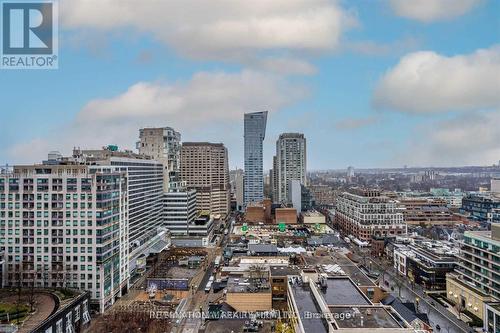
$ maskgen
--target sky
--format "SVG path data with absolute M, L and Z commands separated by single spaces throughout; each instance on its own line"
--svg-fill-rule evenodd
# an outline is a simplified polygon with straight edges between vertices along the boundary
M 276 140 L 281 132 L 300 132 L 306 135 L 308 170 L 381 167 L 490 165 L 500 161 L 500 0 L 359 0 L 355 1 L 313 0 L 210 0 L 135 1 L 131 0 L 59 0 L 59 68 L 55 70 L 0 70 L 0 165 L 39 162 L 53 149 L 69 155 L 73 147 L 96 148 L 115 143 L 122 149 L 134 149 L 140 128 L 170 126 L 181 132 L 183 141 L 223 142 L 228 149 L 231 168 L 243 166 L 243 116 L 244 112 L 269 111 L 264 154 L 264 170 L 271 167 Z

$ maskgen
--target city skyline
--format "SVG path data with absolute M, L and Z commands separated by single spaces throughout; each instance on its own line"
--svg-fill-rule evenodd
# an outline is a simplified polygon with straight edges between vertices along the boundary
M 67 333 L 135 332 L 204 333 L 266 332 L 285 333 L 434 333 L 500 332 L 500 0 L 143 0 L 0 0 L 0 319 L 0 332 Z
M 216 3 L 202 16 L 184 6 L 159 4 L 136 9 L 128 3 L 121 5 L 124 13 L 136 13 L 109 20 L 113 6 L 84 2 L 71 6 L 64 0 L 60 2 L 60 68 L 52 71 L 1 71 L 2 121 L 0 125 L 0 164 L 16 164 L 40 160 L 52 149 L 68 155 L 75 145 L 94 149 L 110 144 L 133 149 L 139 127 L 169 126 L 182 133 L 185 141 L 223 142 L 228 149 L 231 169 L 243 166 L 243 113 L 269 110 L 267 134 L 264 143 L 264 170 L 271 168 L 274 142 L 281 132 L 301 132 L 309 139 L 309 170 L 346 168 L 349 164 L 359 168 L 375 167 L 489 165 L 499 162 L 500 150 L 495 123 L 499 121 L 499 87 L 500 49 L 498 45 L 498 1 L 430 1 L 426 9 L 396 0 L 360 4 L 326 0 L 263 3 L 252 8 L 243 2 L 234 2 L 222 12 Z M 233 24 L 232 35 L 220 31 Z M 272 38 L 273 29 L 282 32 L 279 38 Z M 169 13 L 160 20 L 157 13 Z M 439 93 L 437 87 L 448 87 Z

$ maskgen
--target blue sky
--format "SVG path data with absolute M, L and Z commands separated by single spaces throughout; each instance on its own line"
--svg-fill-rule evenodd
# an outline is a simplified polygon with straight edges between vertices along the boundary
M 141 126 L 172 126 L 180 131 L 184 141 L 204 141 L 223 142 L 229 148 L 230 167 L 243 166 L 243 112 L 270 110 L 265 150 L 265 169 L 270 168 L 275 142 L 280 133 L 289 131 L 304 132 L 308 141 L 308 170 L 359 167 L 486 165 L 500 161 L 500 18 L 500 2 L 491 0 L 349 1 L 307 0 L 245 1 L 215 0 L 210 7 L 201 1 L 144 1 L 139 9 L 134 1 L 70 1 L 60 0 L 59 70 L 0 70 L 0 97 L 2 101 L 0 127 L 0 164 L 32 163 L 43 159 L 49 150 L 58 150 L 68 155 L 74 146 L 94 148 L 113 143 L 132 150 Z

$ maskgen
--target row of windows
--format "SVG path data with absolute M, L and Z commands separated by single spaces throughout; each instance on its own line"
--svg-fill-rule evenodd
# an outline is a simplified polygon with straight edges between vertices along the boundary
M 91 201 L 94 195 L 82 193 L 82 194 L 75 193 L 71 194 L 65 194 L 64 197 L 67 200 L 87 200 Z M 51 199 L 61 201 L 63 198 L 63 194 L 53 194 L 51 195 L 47 193 L 43 194 L 38 193 L 36 196 L 36 200 L 41 201 L 41 200 L 48 201 Z M 17 193 L 16 194 L 10 193 L 8 194 L 0 193 L 0 201 L 7 199 L 9 201 L 21 201 L 21 195 Z M 23 194 L 22 199 L 25 200 L 35 200 L 35 194 Z
M 22 243 L 25 244 L 43 244 L 47 245 L 52 244 L 93 244 L 93 238 L 66 238 L 64 242 L 63 237 L 54 237 L 50 239 L 48 238 L 39 238 L 31 239 L 25 236 Z M 21 244 L 20 238 L 5 237 L 5 233 L 0 233 L 0 244 Z M 102 244 L 102 240 L 100 237 L 96 239 L 96 244 Z M 8 236 L 21 236 L 17 234 L 14 235 L 9 231 Z
M 86 226 L 91 227 L 93 224 L 92 220 L 65 220 L 64 226 L 70 227 L 68 226 L 78 227 L 76 226 L 84 227 Z M 5 220 L 0 220 L 0 228 L 7 226 L 11 228 L 15 226 L 16 227 L 21 227 L 21 220 L 7 220 L 8 222 Z M 44 227 L 49 227 L 49 220 L 36 220 L 36 226 L 41 228 L 43 224 Z M 23 220 L 22 225 L 25 226 L 34 226 L 35 223 L 29 223 L 25 220 Z M 59 221 L 55 224 L 53 220 L 52 225 L 63 225 Z

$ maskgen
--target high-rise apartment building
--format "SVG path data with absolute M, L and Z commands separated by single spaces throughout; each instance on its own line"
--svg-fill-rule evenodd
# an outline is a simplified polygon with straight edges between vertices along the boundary
M 278 180 L 278 171 L 277 160 L 277 156 L 273 156 L 273 163 L 272 168 L 269 172 L 270 176 L 271 198 L 273 202 L 278 202 L 277 196 L 278 190 L 278 184 L 277 186 Z
M 352 235 L 362 241 L 371 241 L 372 236 L 386 236 L 407 234 L 407 227 L 396 201 L 381 195 L 380 191 L 376 190 L 365 190 L 357 189 L 352 192 L 345 192 L 339 195 L 336 202 L 335 222 L 342 231 L 347 235 Z
M 180 181 L 180 162 L 181 140 L 181 134 L 170 127 L 162 127 L 160 128 L 144 128 L 139 130 L 139 141 L 135 144 L 140 154 L 149 156 L 163 164 L 164 168 L 164 192 L 176 191 L 183 187 Z
M 111 146 L 107 148 L 98 150 L 86 150 L 74 149 L 71 159 L 74 163 L 78 163 L 106 167 L 111 170 L 121 171 L 126 173 L 128 180 L 127 185 L 129 213 L 129 240 L 131 251 L 137 252 L 136 249 L 144 248 L 153 245 L 152 242 L 157 234 L 158 228 L 164 227 L 163 216 L 163 168 L 162 164 L 148 156 L 136 154 L 129 151 L 118 151 Z
M 129 221 L 130 215 L 129 178 L 126 170 L 114 169 L 106 166 L 75 164 L 57 165 L 43 165 L 15 166 L 12 172 L 6 172 L 0 175 L 0 252 L 4 251 L 6 274 L 3 282 L 8 286 L 63 287 L 88 290 L 91 294 L 92 303 L 99 311 L 103 311 L 128 289 L 129 279 Z
M 302 185 L 307 185 L 306 170 L 306 140 L 303 134 L 297 133 L 285 133 L 280 135 L 276 143 L 276 160 L 275 164 L 276 170 L 274 173 L 276 177 L 275 184 L 276 189 L 275 201 L 279 203 L 290 203 L 290 199 L 288 195 L 289 191 L 288 190 L 289 182 L 293 180 L 298 180 Z
M 198 210 L 214 215 L 226 215 L 229 213 L 230 201 L 230 192 L 228 162 L 228 155 L 226 147 L 221 143 L 195 142 L 186 142 L 182 144 L 181 153 L 181 178 L 186 184 L 187 188 L 197 190 L 196 198 Z
M 263 141 L 265 136 L 267 117 L 267 111 L 262 112 L 246 113 L 244 116 L 244 169 L 245 173 L 244 178 L 244 203 L 245 207 L 250 203 L 255 203 L 263 201 L 264 184 L 263 175 Z

